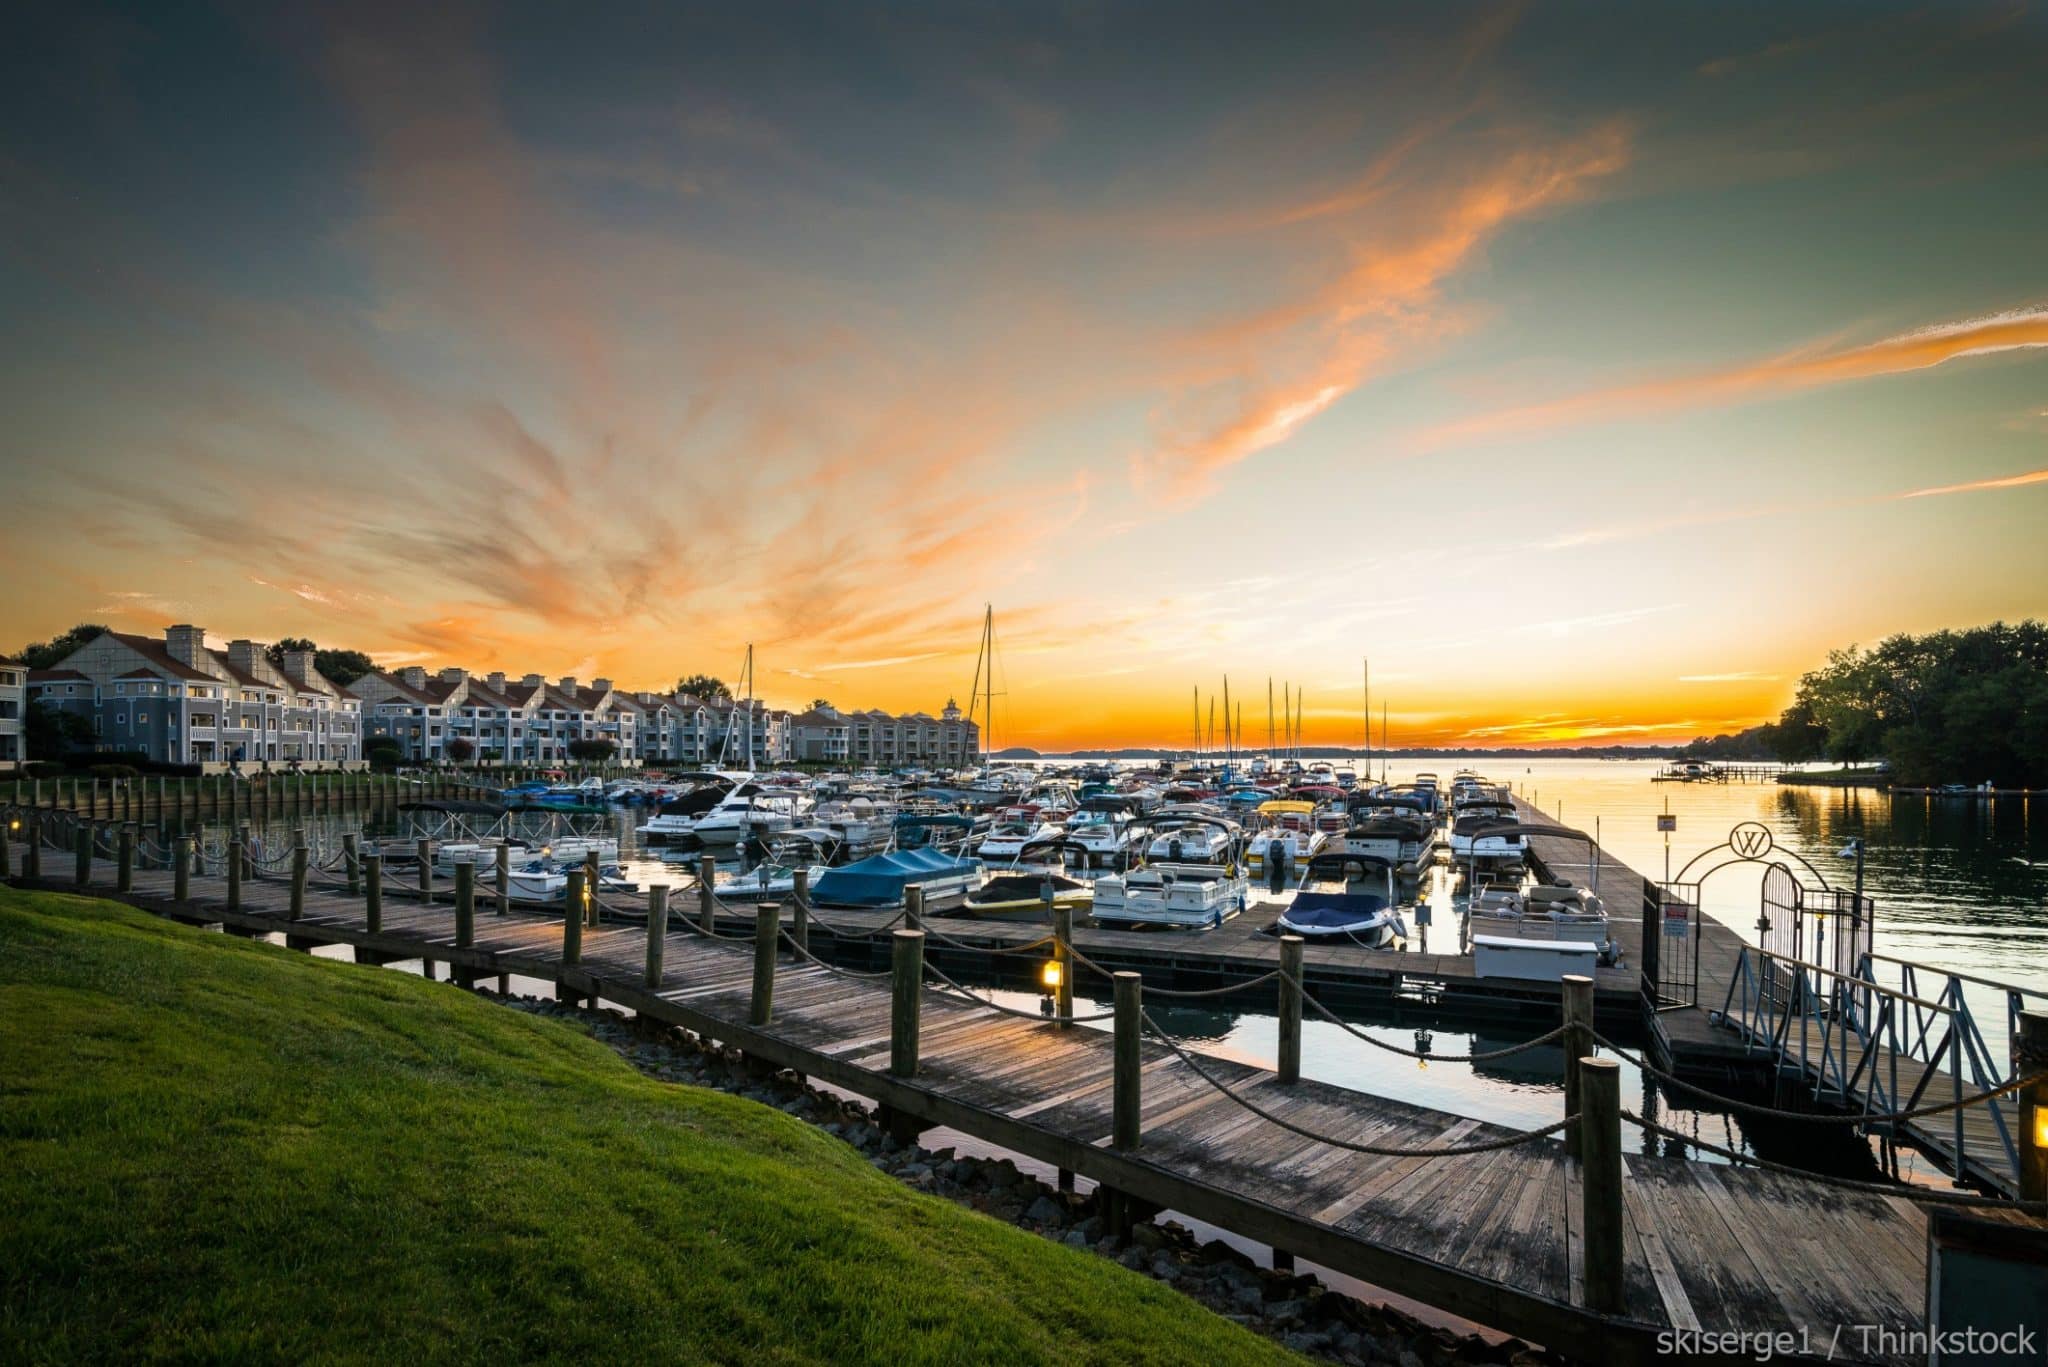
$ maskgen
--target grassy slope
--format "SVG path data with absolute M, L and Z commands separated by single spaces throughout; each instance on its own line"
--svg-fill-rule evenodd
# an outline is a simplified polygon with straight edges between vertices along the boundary
M 762 1361 L 1227 1361 L 1282 1358 L 1273 1346 L 1136 1274 L 900 1187 L 809 1126 L 752 1102 L 646 1080 L 584 1034 L 397 973 L 344 965 L 181 928 L 103 901 L 0 892 L 0 1296 L 0 1358 L 405 1356 Z

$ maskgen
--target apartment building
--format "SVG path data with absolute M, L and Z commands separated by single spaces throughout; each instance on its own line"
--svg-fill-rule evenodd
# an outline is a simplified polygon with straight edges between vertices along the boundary
M 25 723 L 27 704 L 27 666 L 19 661 L 0 658 L 0 771 L 15 769 L 26 759 Z

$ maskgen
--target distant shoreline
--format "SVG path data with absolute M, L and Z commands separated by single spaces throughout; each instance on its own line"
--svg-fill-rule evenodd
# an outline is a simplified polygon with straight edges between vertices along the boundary
M 1375 759 L 1566 759 L 1673 760 L 1684 754 L 1686 747 L 1674 746 L 1620 746 L 1555 748 L 1398 748 L 1390 750 L 1324 746 L 1301 748 L 1290 753 L 1304 760 L 1338 760 L 1361 761 L 1369 755 Z M 991 759 L 1154 760 L 1183 757 L 1188 751 L 1162 748 L 1087 749 L 1065 752 L 1042 752 L 1019 746 L 993 753 Z M 1264 753 L 1261 749 L 1249 748 L 1241 753 L 1248 757 Z M 1767 763 L 1771 760 L 1730 760 L 1734 763 Z M 1206 758 L 1217 759 L 1222 757 L 1213 753 Z

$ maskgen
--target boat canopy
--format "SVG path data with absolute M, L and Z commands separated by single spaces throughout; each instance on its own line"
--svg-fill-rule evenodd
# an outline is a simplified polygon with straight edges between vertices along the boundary
M 1308 815 L 1313 814 L 1317 807 L 1315 802 L 1293 799 L 1273 799 L 1263 801 L 1257 810 L 1260 815 L 1276 815 L 1289 814 Z
M 890 851 L 826 871 L 813 886 L 813 894 L 821 901 L 838 905 L 883 907 L 901 904 L 906 888 L 917 883 L 971 874 L 978 866 L 976 861 L 956 858 L 932 849 Z

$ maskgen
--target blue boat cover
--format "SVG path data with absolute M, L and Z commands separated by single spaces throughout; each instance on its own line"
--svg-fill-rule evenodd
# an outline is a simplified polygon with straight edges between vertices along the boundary
M 907 886 L 945 877 L 972 873 L 978 867 L 975 860 L 958 859 L 933 849 L 893 850 L 824 872 L 811 890 L 818 900 L 844 906 L 884 907 L 900 904 Z
M 1387 909 L 1388 903 L 1384 897 L 1368 893 L 1343 893 L 1304 891 L 1298 893 L 1285 915 L 1289 922 L 1296 925 L 1338 931 L 1363 925 Z

